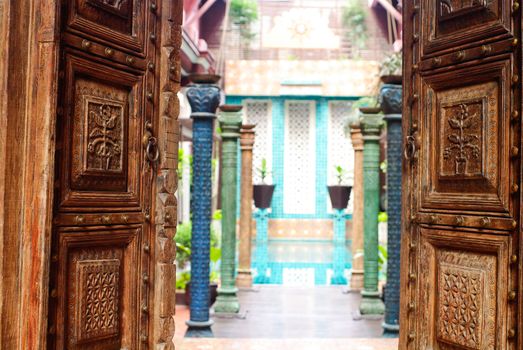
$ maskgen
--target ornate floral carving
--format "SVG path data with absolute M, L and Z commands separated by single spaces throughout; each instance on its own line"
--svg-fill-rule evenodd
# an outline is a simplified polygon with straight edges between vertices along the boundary
M 128 17 L 129 12 L 128 8 L 129 0 L 87 0 L 92 5 L 122 17 Z
M 488 3 L 491 1 L 485 0 L 439 0 L 439 14 L 441 19 L 447 19 L 462 15 L 462 14 L 484 9 L 488 9 Z
M 80 296 L 79 302 L 80 318 L 78 333 L 78 341 L 114 335 L 118 334 L 119 322 L 119 311 L 120 261 L 117 259 L 110 260 L 91 260 L 81 261 L 77 263 L 79 296 Z
M 445 114 L 444 119 L 448 123 L 444 127 L 444 133 L 446 140 L 444 141 L 443 158 L 443 173 L 446 175 L 480 175 L 482 171 L 481 143 L 482 141 L 482 110 L 483 104 L 481 100 L 471 101 L 471 102 L 449 105 L 443 109 Z
M 128 111 L 128 91 L 101 83 L 85 79 L 77 79 L 75 86 L 75 100 L 72 142 L 72 149 L 71 186 L 75 189 L 82 189 L 125 190 L 127 183 L 127 145 L 126 126 L 129 122 Z M 103 180 L 99 175 L 104 174 Z
M 122 160 L 121 161 L 122 137 L 122 122 L 123 110 L 122 106 L 108 103 L 99 103 L 89 100 L 87 109 L 88 115 L 88 148 L 87 168 L 106 170 L 121 170 Z
M 464 268 L 447 264 L 440 264 L 438 296 L 439 296 L 438 336 L 441 340 L 464 346 L 471 349 L 480 349 L 482 334 L 482 320 L 483 304 L 482 300 L 484 280 L 482 270 Z

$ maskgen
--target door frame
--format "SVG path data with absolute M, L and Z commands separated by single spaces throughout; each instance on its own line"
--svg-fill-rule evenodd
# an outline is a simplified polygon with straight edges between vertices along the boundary
M 55 132 L 60 43 L 60 0 L 35 0 L 31 1 L 8 0 L 0 2 L 0 33 L 5 40 L 0 43 L 0 197 L 4 205 L 0 205 L 0 270 L 3 277 L 0 282 L 0 345 L 7 349 L 45 349 L 48 331 L 54 331 L 47 321 L 49 289 L 49 274 L 55 164 Z M 156 242 L 150 246 L 155 264 L 152 280 L 153 298 L 157 301 L 150 310 L 151 318 L 148 342 L 151 348 L 153 344 L 166 344 L 166 348 L 173 348 L 171 340 L 174 333 L 174 288 L 176 275 L 174 262 L 175 252 L 173 238 L 176 228 L 176 203 L 174 196 L 177 187 L 176 176 L 179 129 L 177 119 L 180 110 L 177 95 L 180 88 L 180 53 L 183 0 L 163 0 L 157 10 L 161 32 L 157 61 L 158 82 L 160 91 L 157 112 L 158 128 L 157 133 L 162 157 L 157 168 L 156 195 L 153 199 L 152 218 Z

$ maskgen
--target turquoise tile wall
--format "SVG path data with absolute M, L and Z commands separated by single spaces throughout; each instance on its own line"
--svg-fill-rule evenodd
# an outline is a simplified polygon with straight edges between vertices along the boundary
M 273 165 L 272 172 L 273 181 L 276 186 L 272 204 L 272 209 L 271 218 L 290 219 L 329 219 L 330 215 L 327 211 L 327 207 L 328 195 L 326 186 L 328 179 L 328 163 L 327 146 L 328 130 L 329 102 L 339 100 L 356 100 L 360 97 L 328 97 L 306 96 L 227 96 L 226 101 L 227 104 L 242 104 L 245 99 L 256 100 L 272 100 L 272 119 L 273 141 L 272 150 L 273 154 L 272 165 Z M 316 214 L 285 214 L 283 208 L 283 186 L 285 186 L 284 169 L 285 100 L 301 100 L 314 101 L 316 105 Z M 240 176 L 241 163 L 238 166 L 238 180 Z M 240 193 L 237 194 L 238 202 L 240 199 Z M 350 214 L 347 218 L 351 219 Z

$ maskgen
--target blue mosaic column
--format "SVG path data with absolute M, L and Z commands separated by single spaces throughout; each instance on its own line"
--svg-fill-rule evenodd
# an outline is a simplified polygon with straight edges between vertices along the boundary
M 387 250 L 388 255 L 387 266 L 387 282 L 384 295 L 385 303 L 384 335 L 392 337 L 398 336 L 399 328 L 400 277 L 400 250 L 401 238 L 402 170 L 402 85 L 385 84 L 381 89 L 380 100 L 382 108 L 385 114 L 384 118 L 387 124 L 387 211 L 388 215 L 387 230 L 388 237 Z
M 348 283 L 344 273 L 347 261 L 346 234 L 346 224 L 347 216 L 344 209 L 334 209 L 333 218 L 333 245 L 334 243 L 333 252 L 333 275 L 331 279 L 331 284 L 336 285 L 344 285 Z
M 185 337 L 213 337 L 211 327 L 213 323 L 209 316 L 210 290 L 209 286 L 210 264 L 210 239 L 212 184 L 212 158 L 213 136 L 215 113 L 220 101 L 220 88 L 214 84 L 219 80 L 219 76 L 198 76 L 192 81 L 196 83 L 190 85 L 186 94 L 192 109 L 191 117 L 193 121 L 193 181 L 191 192 L 192 235 L 191 244 L 190 320 L 185 323 L 189 326 Z
M 268 253 L 268 225 L 269 213 L 267 209 L 258 209 L 254 216 L 256 221 L 256 248 L 255 265 L 254 267 L 258 273 L 254 279 L 254 283 L 261 284 L 266 284 L 270 283 L 270 278 L 267 273 L 269 260 Z

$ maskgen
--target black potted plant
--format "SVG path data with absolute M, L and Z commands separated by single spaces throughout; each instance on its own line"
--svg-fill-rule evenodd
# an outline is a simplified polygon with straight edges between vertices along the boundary
M 253 185 L 253 194 L 255 206 L 260 209 L 265 209 L 270 208 L 273 195 L 275 189 L 275 185 L 270 185 L 265 182 L 270 172 L 267 167 L 267 163 L 266 159 L 262 159 L 260 168 L 257 168 L 257 170 L 260 175 L 262 183 L 260 184 Z
M 337 184 L 333 186 L 328 186 L 328 190 L 332 206 L 335 209 L 343 209 L 347 208 L 350 197 L 352 186 L 342 185 L 345 178 L 346 172 L 342 167 L 338 165 L 339 166 L 335 166 Z

